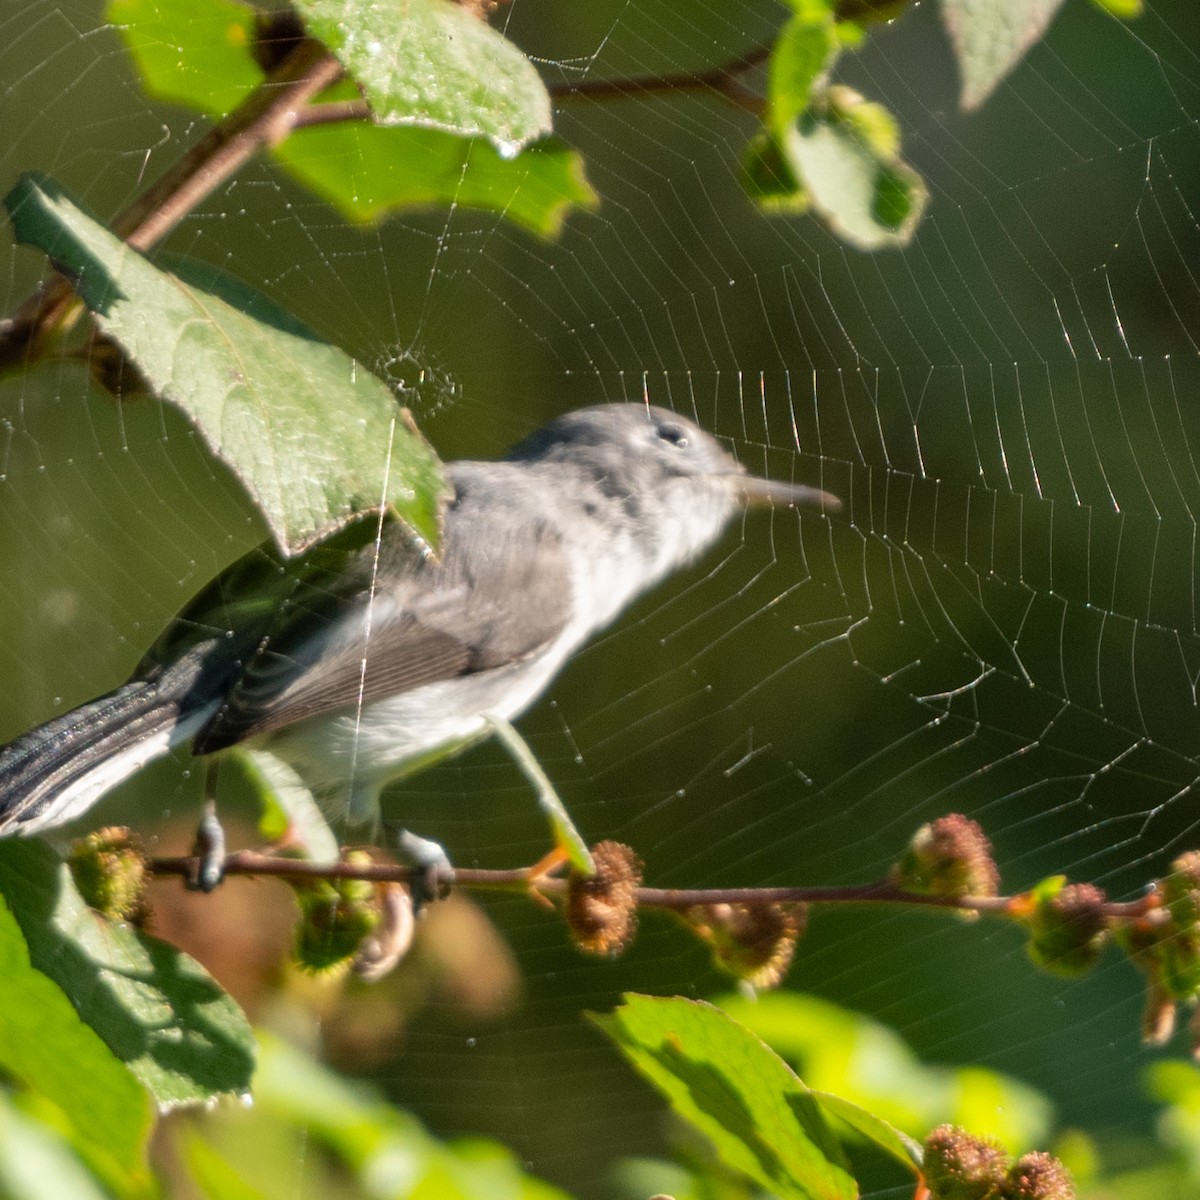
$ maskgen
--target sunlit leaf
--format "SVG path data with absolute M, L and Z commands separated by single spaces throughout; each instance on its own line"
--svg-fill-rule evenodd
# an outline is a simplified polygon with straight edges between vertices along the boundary
M 807 108 L 814 83 L 831 68 L 839 50 L 839 43 L 829 5 L 818 4 L 816 12 L 810 15 L 798 14 L 792 17 L 780 32 L 773 47 L 768 65 L 768 124 L 778 132 L 789 125 Z
M 7 1200 L 45 1200 L 48 1196 L 60 1200 L 111 1200 L 111 1195 L 84 1167 L 69 1140 L 48 1121 L 36 1121 L 16 1106 L 7 1095 L 0 1095 L 0 1194 Z M 5 933 L 0 931 L 0 941 Z
M 760 995 L 753 1003 L 734 995 L 721 998 L 721 1007 L 794 1065 L 814 1091 L 834 1095 L 857 1106 L 906 1135 L 921 1136 L 943 1121 L 969 1128 L 974 1133 L 995 1137 L 1013 1154 L 1044 1144 L 1052 1124 L 1051 1108 L 1042 1094 L 1010 1077 L 978 1067 L 945 1067 L 924 1064 L 897 1033 L 876 1021 L 819 998 L 789 991 Z
M 263 78 L 263 72 L 250 54 L 255 32 L 254 9 L 233 0 L 208 0 L 198 4 L 191 0 L 109 0 L 106 17 L 118 26 L 149 92 L 164 99 L 192 105 L 219 116 L 231 111 Z
M 591 1015 L 594 1022 L 612 1039 L 639 1072 L 667 1097 L 675 1112 L 708 1136 L 722 1161 L 759 1183 L 773 1195 L 821 1200 L 851 1200 L 859 1194 L 839 1146 L 810 1090 L 774 1052 L 731 1017 L 709 1004 L 685 999 L 627 995 L 613 1014 Z
M 511 156 L 528 143 L 551 131 L 550 97 L 535 68 L 514 44 L 452 0 L 296 0 L 295 6 L 310 32 L 332 51 L 363 90 L 380 124 L 414 124 L 466 136 L 485 136 L 503 154 Z

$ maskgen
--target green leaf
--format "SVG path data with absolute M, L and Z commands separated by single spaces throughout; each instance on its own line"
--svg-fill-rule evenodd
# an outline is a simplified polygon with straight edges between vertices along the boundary
M 288 172 L 351 220 L 363 222 L 380 219 L 392 210 L 451 204 L 495 212 L 545 238 L 556 237 L 572 208 L 595 209 L 599 200 L 586 178 L 582 155 L 555 138 L 544 138 L 514 156 L 505 157 L 485 138 L 465 137 L 418 124 L 385 127 L 365 120 L 349 120 L 298 129 L 271 150 Z M 148 92 L 222 118 L 265 78 L 250 52 L 257 33 L 253 10 L 230 0 L 216 0 L 198 5 L 192 0 L 109 0 L 108 18 L 118 24 Z M 320 102 L 357 100 L 361 94 L 353 82 L 345 79 L 321 95 Z
M 868 103 L 848 88 L 831 87 L 819 108 L 813 106 L 782 136 L 781 147 L 794 174 L 801 181 L 813 208 L 837 236 L 860 248 L 869 250 L 906 245 L 919 222 L 929 197 L 920 175 L 898 156 L 898 132 L 894 119 L 881 106 Z
M 146 1180 L 146 1145 L 153 1115 L 145 1092 L 113 1051 L 77 1011 L 79 997 L 95 988 L 94 972 L 81 971 L 74 976 L 76 1007 L 53 978 L 38 968 L 44 965 L 35 937 L 29 946 L 14 907 L 46 899 L 39 890 L 49 877 L 35 869 L 32 880 L 20 868 L 21 861 L 51 856 L 45 846 L 31 848 L 8 842 L 0 854 L 0 890 L 9 901 L 7 905 L 0 898 L 0 1063 L 5 1073 L 52 1102 L 65 1118 L 70 1138 L 102 1175 L 114 1180 Z M 52 877 L 69 889 L 64 870 Z M 23 894 L 27 885 L 39 894 L 31 898 Z M 1 1144 L 11 1129 L 0 1132 Z M 69 946 L 61 952 L 70 958 Z
M 235 108 L 265 77 L 250 53 L 256 33 L 254 9 L 232 0 L 109 0 L 106 12 L 109 21 L 118 26 L 149 92 L 162 99 L 191 105 L 221 117 Z
M 28 174 L 5 198 L 18 241 L 40 247 L 70 276 L 102 332 L 117 342 L 158 396 L 184 410 L 214 454 L 228 465 L 253 497 L 281 551 L 293 555 L 349 523 L 357 514 L 387 505 L 429 543 L 437 544 L 444 487 L 436 457 L 406 420 L 386 385 L 336 348 L 325 343 L 249 287 L 202 266 L 181 268 L 191 282 L 159 270 L 88 216 L 51 180 Z
M 208 1102 L 218 1095 L 247 1095 L 254 1064 L 254 1039 L 238 1006 L 193 959 L 161 941 L 124 925 L 107 922 L 87 907 L 76 892 L 66 868 L 43 842 L 7 840 L 0 844 L 0 889 L 23 933 L 32 965 L 65 992 L 79 1017 L 149 1092 L 160 1111 L 183 1104 Z M 74 1049 L 56 1049 L 70 1069 L 72 1086 L 80 1089 L 91 1071 L 79 1065 Z M 95 1108 L 104 1121 L 120 1106 L 118 1091 Z
M 1012 1078 L 976 1067 L 926 1066 L 894 1031 L 871 1019 L 813 996 L 787 992 L 763 994 L 750 1002 L 735 994 L 720 999 L 721 1007 L 799 1069 L 814 1092 L 833 1094 L 908 1135 L 923 1136 L 935 1125 L 949 1122 L 998 1139 L 1011 1153 L 1018 1154 L 1048 1139 L 1053 1112 L 1043 1095 Z
M 720 1158 L 777 1196 L 825 1200 L 851 1200 L 859 1194 L 839 1146 L 808 1088 L 782 1060 L 746 1029 L 712 1005 L 685 999 L 627 995 L 622 1005 L 609 1015 L 591 1014 L 591 1019 L 613 1040 L 638 1071 L 667 1097 L 676 1113 L 692 1123 L 712 1141 Z
M 231 1164 L 194 1132 L 190 1132 L 184 1136 L 183 1152 L 191 1176 L 199 1188 L 199 1193 L 207 1200 L 267 1200 L 265 1194 L 245 1180 Z
M 564 219 L 572 209 L 594 210 L 600 201 L 586 179 L 581 155 L 553 137 L 530 146 L 515 157 L 503 158 L 486 140 L 464 138 L 425 128 L 386 128 L 358 122 L 314 126 L 299 131 L 276 147 L 275 156 L 291 174 L 354 221 L 377 220 L 392 210 L 452 204 L 496 212 L 542 237 L 553 238 L 560 233 Z
M 552 126 L 550 97 L 535 68 L 515 45 L 452 0 L 295 0 L 295 6 L 310 32 L 331 50 L 363 91 L 379 124 L 419 125 L 469 137 L 481 136 L 490 140 L 501 154 L 511 157 L 526 144 L 550 132 Z
M 1047 903 L 1059 895 L 1068 882 L 1068 877 L 1063 874 L 1056 874 L 1042 879 L 1030 889 L 1028 894 L 1031 900 L 1038 903 Z
M 767 96 L 767 125 L 778 133 L 784 131 L 808 106 L 814 83 L 834 65 L 841 47 L 829 4 L 817 3 L 815 13 L 794 15 L 782 29 L 773 47 L 768 65 Z
M 809 199 L 800 181 L 796 176 L 779 140 L 766 130 L 762 130 L 751 139 L 743 155 L 740 175 L 743 188 L 754 203 L 771 214 L 798 215 L 809 209 Z
M 60 1200 L 111 1200 L 111 1194 L 84 1168 L 67 1138 L 54 1129 L 50 1121 L 36 1121 L 16 1107 L 7 1095 L 0 1094 L 0 1194 L 7 1200 L 45 1200 L 48 1196 Z
M 1194 1062 L 1160 1061 L 1147 1068 L 1144 1077 L 1145 1083 L 1151 1095 L 1167 1103 L 1168 1107 L 1159 1116 L 1157 1122 L 1160 1138 L 1175 1150 L 1177 1155 L 1186 1162 L 1193 1180 L 1200 1179 L 1200 1070 Z M 1159 1195 L 1148 1191 L 1147 1195 Z
M 960 105 L 966 112 L 980 107 L 1001 82 L 1044 35 L 1064 0 L 941 0 L 943 17 L 959 66 L 962 82 Z
M 923 1160 L 923 1152 L 921 1144 L 865 1108 L 843 1097 L 826 1092 L 813 1091 L 811 1094 L 827 1115 L 843 1122 L 865 1139 L 874 1144 L 907 1168 L 919 1168 Z
M 352 1085 L 298 1050 L 269 1035 L 260 1035 L 260 1067 L 255 1080 L 256 1111 L 299 1126 L 339 1157 L 374 1196 L 435 1197 L 439 1200 L 569 1200 L 563 1192 L 525 1173 L 518 1158 L 505 1147 L 485 1139 L 471 1138 L 445 1143 L 431 1136 L 415 1118 L 382 1102 L 367 1086 Z
M 305 857 L 318 862 L 336 862 L 339 856 L 339 843 L 311 790 L 289 764 L 268 751 L 236 746 L 231 748 L 230 759 L 241 768 L 263 808 L 259 823 L 259 835 L 267 842 L 288 838 L 302 847 Z

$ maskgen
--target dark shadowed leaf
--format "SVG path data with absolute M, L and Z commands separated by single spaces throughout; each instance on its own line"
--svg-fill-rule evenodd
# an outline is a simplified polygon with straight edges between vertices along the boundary
M 7 840 L 0 844 L 0 889 L 25 939 L 31 964 L 68 997 L 87 1034 L 95 1034 L 122 1064 L 121 1074 L 144 1087 L 161 1111 L 183 1104 L 207 1102 L 220 1095 L 248 1095 L 254 1064 L 254 1038 L 240 1009 L 196 961 L 156 938 L 98 916 L 78 895 L 66 867 L 48 846 L 38 841 Z M 72 1064 L 73 1085 L 82 1089 L 87 1070 L 80 1066 L 77 1052 L 62 1051 L 64 1064 Z M 114 1088 L 110 1099 L 96 1105 L 98 1119 L 109 1119 L 109 1108 L 116 1112 L 121 1092 Z

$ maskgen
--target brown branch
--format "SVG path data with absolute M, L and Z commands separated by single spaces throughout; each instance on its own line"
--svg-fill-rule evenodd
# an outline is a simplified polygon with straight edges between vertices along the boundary
M 671 889 L 639 887 L 634 894 L 637 906 L 675 911 L 706 905 L 761 905 L 794 904 L 911 906 L 998 915 L 1010 914 L 1019 896 L 937 896 L 907 892 L 886 879 L 865 884 L 836 887 L 762 887 Z M 522 893 L 533 891 L 545 896 L 562 896 L 568 891 L 568 879 L 531 873 L 528 869 L 452 868 L 448 871 L 434 869 L 432 880 L 427 869 L 388 863 L 325 863 L 242 850 L 226 857 L 223 874 L 227 876 L 273 876 L 291 879 L 354 879 L 377 883 L 422 881 L 430 884 Z M 194 856 L 150 858 L 147 864 L 153 874 L 194 878 L 199 862 Z M 1106 902 L 1102 909 L 1108 917 L 1127 920 L 1145 915 L 1159 904 L 1149 896 L 1132 902 Z
M 341 65 L 318 43 L 308 38 L 237 108 L 224 118 L 160 178 L 128 206 L 112 221 L 113 232 L 138 251 L 146 251 L 162 239 L 189 213 L 263 147 L 273 145 L 289 134 L 309 100 L 340 77 Z M 0 324 L 0 370 L 38 356 L 47 337 L 62 325 L 76 302 L 69 283 L 59 275 L 45 283 L 10 319 Z

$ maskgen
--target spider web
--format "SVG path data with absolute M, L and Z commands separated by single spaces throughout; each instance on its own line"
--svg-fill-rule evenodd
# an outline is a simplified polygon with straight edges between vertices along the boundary
M 602 209 L 572 216 L 558 242 L 540 242 L 496 216 L 454 207 L 354 229 L 268 164 L 254 163 L 180 226 L 169 248 L 239 273 L 399 386 L 442 457 L 491 457 L 547 418 L 580 404 L 647 398 L 699 419 L 755 470 L 821 485 L 847 502 L 840 518 L 750 515 L 701 565 L 661 588 L 579 655 L 522 727 L 586 834 L 632 842 L 661 885 L 849 883 L 882 876 L 918 823 L 953 810 L 976 816 L 994 839 L 1007 891 L 1061 871 L 1127 899 L 1200 838 L 1192 789 L 1200 776 L 1197 515 L 1200 510 L 1200 26 L 1188 0 L 1150 0 L 1141 19 L 1125 25 L 1072 0 L 1039 47 L 976 115 L 957 112 L 955 71 L 932 5 L 918 6 L 839 66 L 838 77 L 892 109 L 933 200 L 910 248 L 866 255 L 842 245 L 811 218 L 764 218 L 740 192 L 736 166 L 753 121 L 709 95 L 564 101 L 557 131 L 584 154 Z M 148 403 L 121 406 L 90 390 L 83 365 L 66 364 L 3 384 L 0 410 L 0 735 L 13 734 L 120 681 L 174 610 L 263 533 L 236 483 L 209 459 L 182 418 Z M 711 995 L 724 985 L 677 927 L 649 919 L 629 956 L 611 965 L 580 961 L 544 915 L 517 901 L 489 905 L 524 973 L 523 1001 L 500 1020 L 427 1011 L 407 1032 L 402 1056 L 376 1059 L 373 1072 L 440 1132 L 490 1132 L 516 1146 L 537 1172 L 588 1192 L 610 1159 L 660 1146 L 649 1097 L 578 1018 L 629 989 Z M 986 1063 L 1045 1089 L 1066 1124 L 1149 1126 L 1138 1094 L 1140 978 L 1113 955 L 1089 979 L 1068 985 L 1034 973 L 1014 931 L 921 916 L 837 913 L 816 917 L 788 982 L 893 1024 L 929 1060 Z M 1 180 L 33 167 L 51 173 L 102 216 L 117 210 L 205 128 L 199 119 L 147 100 L 97 2 L 11 3 L 0 14 Z M 552 84 L 711 67 L 771 38 L 780 10 L 768 3 L 563 5 L 515 0 L 503 21 Z M 442 839 L 460 864 L 511 865 L 536 858 L 543 835 L 524 786 L 500 751 L 484 746 L 408 785 L 392 802 L 405 824 Z M 153 815 L 192 812 L 198 784 L 184 759 L 153 768 L 143 788 Z M 0 286 L 10 312 L 39 279 L 36 255 L 9 248 Z

